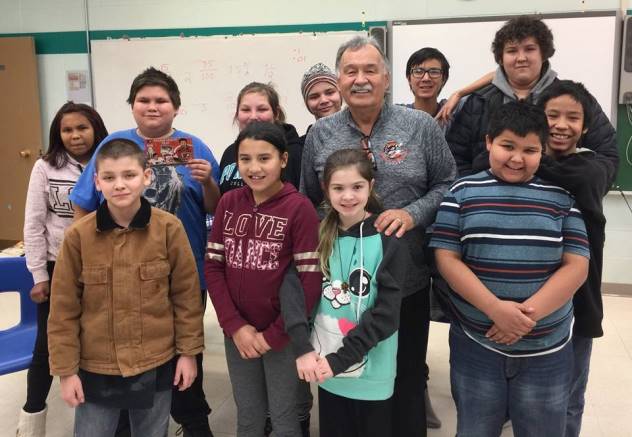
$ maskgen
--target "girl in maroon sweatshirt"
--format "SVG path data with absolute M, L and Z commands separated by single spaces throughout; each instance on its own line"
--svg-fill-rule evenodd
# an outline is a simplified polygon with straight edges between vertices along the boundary
M 276 436 L 293 437 L 301 434 L 296 411 L 296 395 L 298 380 L 294 354 L 291 350 L 280 312 L 279 292 L 286 272 L 291 263 L 295 264 L 303 287 L 294 291 L 304 294 L 307 313 L 311 311 L 320 294 L 321 278 L 316 249 L 318 245 L 318 217 L 310 201 L 289 184 L 282 181 L 282 173 L 287 164 L 286 142 L 282 130 L 272 123 L 254 122 L 241 131 L 236 141 L 236 156 L 238 167 L 246 186 L 226 193 L 218 204 L 209 240 L 205 272 L 209 293 L 225 336 L 225 345 L 228 368 L 238 413 L 237 436 L 263 436 L 266 413 L 269 409 Z M 308 354 L 313 366 L 317 367 L 316 356 Z

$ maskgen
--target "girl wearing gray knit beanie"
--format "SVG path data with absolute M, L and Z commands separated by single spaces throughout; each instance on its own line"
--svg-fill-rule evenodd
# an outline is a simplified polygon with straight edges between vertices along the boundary
M 337 112 L 341 109 L 342 99 L 337 86 L 337 78 L 334 72 L 323 63 L 317 63 L 308 69 L 303 76 L 301 83 L 301 92 L 308 110 L 318 119 L 332 114 Z

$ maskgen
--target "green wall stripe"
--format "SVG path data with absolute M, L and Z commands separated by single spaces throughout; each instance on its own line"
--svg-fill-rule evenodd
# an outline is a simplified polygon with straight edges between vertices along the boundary
M 197 36 L 253 34 L 278 33 L 305 32 L 321 32 L 355 30 L 361 30 L 376 26 L 387 26 L 387 21 L 375 21 L 363 23 L 358 22 L 340 23 L 307 24 L 263 26 L 229 27 L 188 28 L 158 29 L 101 30 L 90 31 L 90 40 L 96 40 L 113 39 L 126 37 L 131 38 L 148 37 Z M 37 55 L 52 54 L 87 53 L 86 36 L 85 31 L 70 31 L 68 32 L 14 33 L 8 34 L 0 34 L 0 37 L 31 36 L 35 38 L 36 51 Z
M 375 26 L 387 26 L 385 21 L 378 22 L 366 22 L 364 26 L 360 22 L 340 23 L 308 24 L 265 26 L 225 27 L 203 28 L 157 29 L 123 30 L 99 31 L 94 31 L 90 32 L 91 40 L 98 40 L 110 38 L 119 38 L 126 37 L 133 38 L 140 37 L 197 36 L 229 35 L 252 34 L 279 33 L 304 32 L 320 32 L 354 30 L 360 30 Z
M 87 53 L 86 37 L 86 33 L 82 31 L 71 31 L 67 32 L 55 32 L 25 33 L 0 34 L 0 37 L 9 37 L 32 36 L 35 41 L 36 54 L 40 55 L 47 54 L 60 54 Z

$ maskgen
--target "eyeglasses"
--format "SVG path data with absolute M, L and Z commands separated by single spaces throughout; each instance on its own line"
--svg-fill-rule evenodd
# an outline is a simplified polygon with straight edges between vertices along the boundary
M 362 149 L 366 154 L 369 160 L 371 161 L 373 168 L 374 171 L 377 171 L 377 163 L 373 152 L 371 149 L 371 145 L 370 140 L 368 136 L 363 136 L 361 140 Z
M 442 77 L 443 72 L 442 69 L 436 68 L 425 69 L 420 67 L 415 67 L 410 70 L 411 75 L 416 78 L 421 79 L 427 73 L 430 78 L 435 79 Z

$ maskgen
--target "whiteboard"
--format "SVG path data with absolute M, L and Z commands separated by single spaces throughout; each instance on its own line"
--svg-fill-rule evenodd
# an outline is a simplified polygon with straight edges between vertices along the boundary
M 148 67 L 153 66 L 171 75 L 179 85 L 182 104 L 173 126 L 199 137 L 210 147 L 218 162 L 226 147 L 233 142 L 239 132 L 233 121 L 237 96 L 241 88 L 251 81 L 272 82 L 278 92 L 289 123 L 294 124 L 300 136 L 315 119 L 306 109 L 300 90 L 303 73 L 316 62 L 323 62 L 333 69 L 338 46 L 361 32 L 343 32 L 266 34 L 256 35 L 173 38 L 153 38 L 102 40 L 93 40 L 91 44 L 95 106 L 103 118 L 109 131 L 130 128 L 135 125 L 130 108 L 126 101 L 133 78 Z
M 416 24 L 394 23 L 392 29 L 393 101 L 397 103 L 406 103 L 414 101 L 405 76 L 406 63 L 411 54 L 422 47 L 435 47 L 445 55 L 450 65 L 450 76 L 439 97 L 447 97 L 453 92 L 497 67 L 491 49 L 491 44 L 496 32 L 506 21 L 508 17 L 494 17 L 494 19 L 468 22 L 458 21 L 429 22 Z M 561 79 L 569 79 L 583 83 L 598 101 L 611 122 L 616 123 L 616 105 L 619 52 L 620 18 L 612 12 L 599 16 L 586 15 L 549 18 L 542 19 L 550 28 L 554 36 L 555 54 L 550 59 L 551 66 Z

